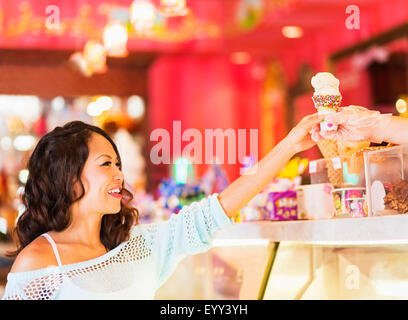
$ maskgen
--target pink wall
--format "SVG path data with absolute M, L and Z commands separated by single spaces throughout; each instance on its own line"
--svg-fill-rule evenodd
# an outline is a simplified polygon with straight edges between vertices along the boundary
M 299 39 L 293 39 L 292 45 L 287 46 L 284 50 L 280 51 L 278 55 L 283 64 L 288 79 L 290 84 L 296 83 L 300 66 L 304 63 L 308 63 L 315 72 L 328 71 L 328 59 L 330 55 L 338 51 L 351 46 L 396 27 L 408 21 L 408 1 L 404 0 L 394 0 L 392 1 L 378 1 L 372 6 L 360 6 L 360 29 L 347 29 L 345 23 L 348 16 L 344 10 L 344 20 L 340 21 L 336 21 L 324 28 L 309 33 L 305 33 L 303 37 Z M 359 5 L 357 1 L 354 5 Z
M 181 133 L 190 128 L 197 128 L 202 134 L 204 144 L 204 129 L 231 129 L 259 129 L 259 107 L 260 81 L 253 76 L 253 63 L 242 65 L 231 64 L 228 57 L 213 55 L 181 55 L 164 55 L 157 59 L 150 69 L 149 76 L 149 99 L 148 104 L 150 131 L 159 128 L 167 129 L 171 137 L 173 133 L 173 121 L 181 121 Z M 240 165 L 237 159 L 237 164 L 228 164 L 222 165 L 231 181 L 238 177 Z M 208 166 L 204 165 L 196 165 L 196 174 L 201 175 Z M 168 167 L 161 172 L 161 176 L 168 175 Z M 247 138 L 247 152 L 249 155 L 249 132 Z M 152 170 L 157 172 L 160 167 L 152 165 Z M 182 149 L 189 142 L 182 142 Z M 227 162 L 227 153 L 225 153 L 225 162 Z M 152 141 L 151 146 L 157 143 Z M 204 146 L 202 153 L 204 158 Z M 160 174 L 155 175 L 159 179 Z

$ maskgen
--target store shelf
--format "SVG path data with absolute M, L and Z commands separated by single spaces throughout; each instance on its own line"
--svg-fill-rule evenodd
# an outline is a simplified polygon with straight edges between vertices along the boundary
M 266 239 L 272 241 L 294 241 L 309 242 L 320 241 L 351 242 L 355 243 L 369 241 L 370 243 L 377 242 L 394 242 L 403 241 L 408 242 L 408 214 L 396 215 L 372 217 L 360 218 L 341 218 L 318 220 L 276 221 L 270 221 L 248 222 L 238 223 L 223 230 L 218 231 L 216 235 L 216 240 L 221 241 L 239 239 Z

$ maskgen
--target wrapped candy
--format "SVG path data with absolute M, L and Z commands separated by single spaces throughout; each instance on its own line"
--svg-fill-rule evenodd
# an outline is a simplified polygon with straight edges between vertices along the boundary
M 201 189 L 199 185 L 183 184 L 177 183 L 174 179 L 170 178 L 168 179 L 163 179 L 160 184 L 158 190 L 158 196 L 162 202 L 162 206 L 167 209 L 170 209 L 172 213 L 178 213 L 184 205 L 187 205 L 193 202 L 198 201 L 205 197 L 206 193 Z
M 297 195 L 296 191 L 289 190 L 291 191 L 277 192 L 272 192 L 268 194 L 267 202 L 265 209 L 266 213 L 265 215 L 267 220 L 297 220 Z

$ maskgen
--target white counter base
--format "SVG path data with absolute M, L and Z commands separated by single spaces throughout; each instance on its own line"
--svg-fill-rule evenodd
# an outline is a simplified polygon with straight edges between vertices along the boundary
M 223 230 L 218 231 L 216 235 L 216 240 L 251 239 L 267 239 L 271 241 L 289 241 L 312 242 L 316 241 L 365 242 L 394 242 L 404 241 L 408 243 L 408 214 L 402 214 L 400 215 L 382 216 L 359 218 L 338 218 L 319 220 L 270 221 L 246 222 L 238 223 Z

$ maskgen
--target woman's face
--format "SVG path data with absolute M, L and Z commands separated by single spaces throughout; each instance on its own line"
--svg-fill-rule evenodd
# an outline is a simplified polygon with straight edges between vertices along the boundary
M 120 169 L 120 164 L 112 145 L 106 138 L 101 135 L 93 132 L 88 144 L 89 151 L 89 155 L 82 172 L 81 178 L 85 191 L 84 196 L 80 201 L 80 209 L 89 212 L 97 212 L 103 214 L 111 214 L 118 213 L 121 209 L 121 201 L 122 197 L 121 193 L 124 176 Z

